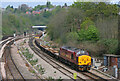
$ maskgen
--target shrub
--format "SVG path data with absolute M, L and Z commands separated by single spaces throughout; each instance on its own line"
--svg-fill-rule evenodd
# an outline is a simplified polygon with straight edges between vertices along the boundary
M 86 29 L 82 29 L 78 32 L 79 36 L 79 40 L 82 41 L 87 40 L 94 41 L 98 41 L 99 39 L 98 31 L 96 27 L 94 25 L 90 25 L 86 31 Z
M 115 54 L 117 52 L 118 44 L 118 40 L 114 39 L 104 39 L 99 41 L 98 42 L 98 43 L 105 47 L 106 53 L 111 54 Z
M 78 40 L 79 36 L 77 32 L 71 32 L 67 34 L 67 41 L 72 41 L 73 42 Z

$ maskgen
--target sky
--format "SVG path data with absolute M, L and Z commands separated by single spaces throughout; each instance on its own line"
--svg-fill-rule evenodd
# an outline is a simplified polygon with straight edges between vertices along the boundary
M 80 1 L 81 2 L 85 1 L 86 3 L 86 1 L 95 2 L 100 2 L 107 1 L 113 3 L 118 3 L 120 0 L 0 0 L 1 4 L 1 7 L 4 8 L 5 8 L 9 5 L 11 5 L 15 8 L 16 8 L 20 5 L 22 4 L 26 4 L 31 7 L 33 7 L 39 5 L 45 5 L 47 1 L 49 1 L 54 5 L 64 5 L 64 3 L 67 3 L 67 5 L 71 5 L 72 4 L 76 1 Z

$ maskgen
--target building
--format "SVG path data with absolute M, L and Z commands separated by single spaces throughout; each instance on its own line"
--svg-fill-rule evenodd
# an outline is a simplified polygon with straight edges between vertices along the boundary
M 42 13 L 39 11 L 32 11 L 32 13 L 33 15 Z
M 116 67 L 120 68 L 120 55 L 107 54 L 104 54 L 104 66 L 109 66 L 107 67 L 112 66 L 113 67 L 114 66 L 118 66 Z
M 26 14 L 31 14 L 31 12 L 27 11 Z
M 109 74 L 110 74 L 116 78 L 120 79 L 120 55 L 106 54 L 104 54 L 104 67 L 105 65 L 108 70 Z

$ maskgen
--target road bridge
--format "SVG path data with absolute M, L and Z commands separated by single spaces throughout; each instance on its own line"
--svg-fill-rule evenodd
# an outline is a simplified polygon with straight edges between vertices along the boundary
M 47 26 L 32 26 L 33 29 L 37 29 L 36 28 L 43 31 L 46 27 L 47 29 Z

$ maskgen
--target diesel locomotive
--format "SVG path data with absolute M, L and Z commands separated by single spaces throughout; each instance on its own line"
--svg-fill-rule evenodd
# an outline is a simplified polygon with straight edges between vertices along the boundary
M 73 67 L 76 67 L 74 68 L 78 69 L 82 71 L 85 71 L 90 70 L 91 66 L 91 57 L 90 57 L 88 52 L 80 49 L 78 48 L 64 46 L 60 48 L 60 50 L 59 57 L 61 57 L 60 60 L 61 58 L 63 62 L 64 61 Z

